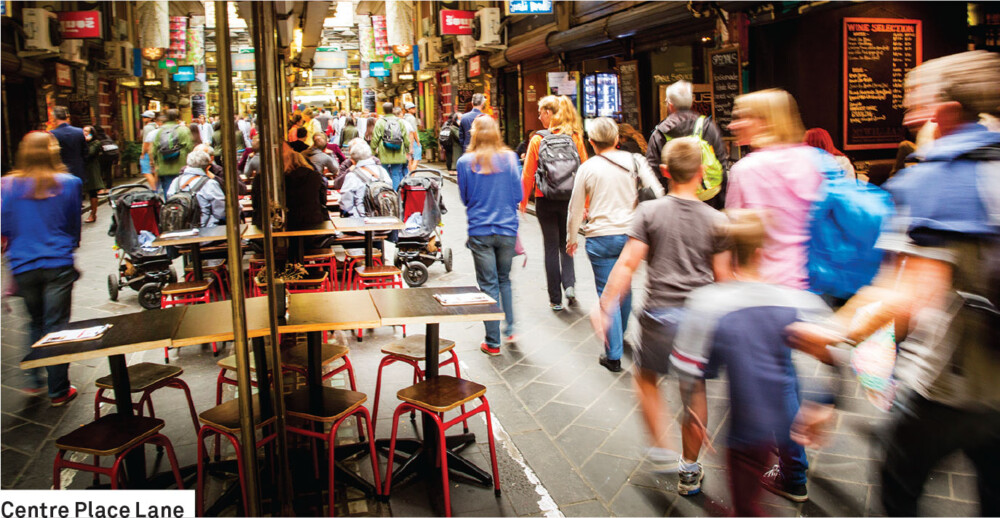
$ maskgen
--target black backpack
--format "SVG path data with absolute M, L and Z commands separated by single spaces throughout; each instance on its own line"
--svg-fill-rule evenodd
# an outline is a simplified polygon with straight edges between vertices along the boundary
M 391 185 L 379 180 L 374 179 L 370 174 L 363 173 L 355 169 L 354 172 L 365 184 L 364 204 L 366 213 L 368 217 L 390 217 L 401 218 L 401 209 L 399 196 L 397 192 L 393 189 Z
M 188 181 L 182 184 L 176 193 L 171 196 L 162 206 L 160 210 L 160 232 L 167 232 L 197 228 L 201 226 L 201 208 L 196 196 L 209 179 L 206 175 L 201 177 L 193 175 Z M 195 183 L 189 191 L 182 190 L 192 183 Z
M 452 133 L 451 129 L 451 125 L 444 125 L 439 133 L 438 139 L 439 145 L 443 147 L 447 147 L 451 145 Z
M 538 186 L 544 197 L 553 200 L 569 200 L 572 193 L 576 172 L 581 162 L 576 145 L 571 135 L 560 133 L 553 133 L 544 130 L 538 132 L 543 138 L 540 145 L 538 155 L 538 165 L 536 176 Z
M 394 117 L 386 120 L 382 141 L 384 148 L 391 150 L 398 150 L 402 149 L 404 138 L 404 133 L 401 122 L 398 118 Z
M 101 158 L 104 162 L 112 164 L 117 163 L 120 158 L 120 151 L 119 146 L 109 137 L 100 140 L 101 148 Z
M 178 125 L 165 125 L 158 130 L 157 137 L 158 154 L 161 160 L 168 161 L 173 161 L 179 158 L 182 147 L 177 131 Z

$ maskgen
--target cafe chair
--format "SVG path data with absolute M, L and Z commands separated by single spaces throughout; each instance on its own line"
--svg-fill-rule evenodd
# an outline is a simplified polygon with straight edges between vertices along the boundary
M 212 287 L 215 281 L 211 278 L 207 279 L 167 284 L 161 289 L 161 310 L 176 305 L 184 305 L 198 303 L 207 303 L 212 302 Z M 169 347 L 164 347 L 164 362 L 169 364 Z M 212 347 L 213 355 L 218 355 L 217 342 L 212 342 Z
M 438 428 L 438 444 L 436 450 L 440 457 L 437 463 L 441 468 L 443 494 L 445 506 L 445 516 L 451 516 L 447 443 L 445 434 L 447 429 L 480 412 L 485 413 L 495 494 L 500 495 L 500 484 L 492 422 L 488 401 L 485 397 L 486 387 L 477 383 L 450 376 L 438 376 L 398 391 L 397 396 L 402 402 L 394 412 L 388 456 L 388 463 L 383 494 L 388 497 L 390 493 L 398 425 L 400 416 L 409 410 L 417 410 L 430 416 Z M 467 412 L 463 411 L 460 415 L 448 421 L 443 421 L 443 414 L 478 398 L 482 404 Z
M 285 398 L 286 413 L 291 417 L 302 419 L 312 426 L 319 425 L 320 431 L 289 425 L 287 429 L 290 433 L 328 442 L 328 474 L 329 478 L 328 495 L 328 516 L 334 516 L 334 476 L 336 464 L 335 453 L 337 431 L 343 422 L 352 416 L 358 416 L 359 436 L 362 430 L 360 420 L 364 419 L 369 440 L 367 445 L 372 464 L 374 483 L 376 494 L 380 494 L 381 483 L 372 425 L 372 418 L 364 404 L 367 398 L 365 393 L 322 386 L 324 387 L 311 387 L 295 390 Z M 329 432 L 322 432 L 327 424 L 331 425 Z M 314 470 L 318 470 L 318 465 L 314 454 Z
M 137 448 L 141 449 L 148 443 L 162 447 L 166 452 L 178 489 L 184 488 L 174 450 L 168 438 L 158 432 L 165 426 L 164 420 L 143 416 L 134 416 L 115 413 L 100 418 L 56 439 L 55 444 L 58 450 L 53 469 L 53 489 L 61 489 L 61 471 L 66 468 L 109 476 L 112 489 L 119 489 L 125 481 L 125 474 L 122 470 L 122 462 L 127 455 Z M 65 459 L 67 453 L 80 453 L 97 457 L 94 465 L 85 464 Z M 99 459 L 103 456 L 114 456 L 114 461 L 111 467 L 106 468 L 99 465 Z
M 248 291 L 251 297 L 255 297 L 263 295 L 255 281 L 258 272 L 265 267 L 266 262 L 264 258 L 260 257 L 255 254 L 255 255 L 250 258 L 247 272 L 248 274 Z
M 228 273 L 225 259 L 210 259 L 206 260 L 202 260 L 202 269 L 204 273 L 211 276 L 215 281 L 217 300 L 227 300 L 229 291 L 228 278 Z M 185 275 L 185 281 L 194 281 L 194 266 L 189 264 L 184 267 Z
M 335 251 L 331 248 L 309 250 L 303 257 L 304 267 L 308 270 L 315 270 L 324 271 L 327 273 L 325 291 L 334 291 L 339 289 L 339 285 L 337 273 L 337 261 Z
M 364 264 L 365 254 L 364 248 L 352 248 L 346 250 L 344 264 L 345 262 L 343 282 L 345 289 L 356 289 L 354 282 L 355 267 Z M 373 249 L 373 266 L 380 266 L 383 264 L 382 259 L 382 252 L 377 249 Z
M 239 413 L 239 399 L 234 399 L 201 413 L 199 417 L 202 425 L 198 435 L 197 455 L 198 459 L 196 495 L 196 516 L 204 516 L 204 493 L 206 460 L 205 439 L 211 435 L 226 438 L 231 444 L 235 451 L 239 481 L 244 507 L 247 500 L 244 461 L 239 442 L 240 426 Z M 262 420 L 259 397 L 256 393 L 252 398 L 252 402 L 255 431 L 270 427 L 277 419 L 273 416 Z M 254 448 L 258 449 L 273 442 L 276 437 L 275 429 L 271 428 L 264 431 L 261 439 L 256 441 Z M 247 516 L 245 506 L 237 516 Z
M 377 425 L 378 409 L 380 400 L 381 384 L 383 368 L 397 362 L 407 363 L 413 367 L 413 383 L 416 384 L 424 380 L 424 371 L 420 366 L 419 362 L 424 362 L 426 350 L 425 343 L 425 335 L 419 334 L 410 336 L 398 341 L 393 342 L 383 347 L 381 351 L 384 355 L 378 367 L 376 386 L 372 413 L 375 417 L 374 429 Z M 438 364 L 440 368 L 450 364 L 454 366 L 456 378 L 461 378 L 460 367 L 456 352 L 454 351 L 455 341 L 446 339 L 439 339 L 439 354 L 450 353 L 450 358 Z M 467 423 L 463 421 L 463 430 L 466 434 L 469 430 Z M 415 418 L 415 411 L 411 411 L 411 420 Z M 464 404 L 460 410 L 465 413 Z
M 151 396 L 153 392 L 161 388 L 168 387 L 182 390 L 185 394 L 196 433 L 200 428 L 197 415 L 189 387 L 179 376 L 183 373 L 183 369 L 176 366 L 164 365 L 148 362 L 142 362 L 127 367 L 128 375 L 130 382 L 131 393 L 143 393 L 138 402 L 132 403 L 133 409 L 139 416 L 143 416 L 144 408 L 148 409 L 149 417 L 156 417 Z M 100 403 L 106 403 L 115 404 L 115 400 L 104 395 L 106 390 L 113 390 L 112 376 L 108 375 L 98 379 L 95 383 L 98 389 L 95 398 L 95 420 L 100 419 Z

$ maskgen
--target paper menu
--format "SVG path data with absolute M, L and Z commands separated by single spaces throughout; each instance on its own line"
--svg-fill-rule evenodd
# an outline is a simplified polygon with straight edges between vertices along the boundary
M 56 344 L 74 342 L 94 340 L 103 336 L 107 330 L 111 328 L 113 324 L 106 324 L 87 328 L 68 330 L 53 332 L 46 335 L 38 342 L 32 346 L 33 348 Z
M 465 305 L 492 304 L 497 302 L 495 299 L 481 292 L 475 293 L 447 294 L 433 294 L 434 298 L 440 303 L 445 306 Z

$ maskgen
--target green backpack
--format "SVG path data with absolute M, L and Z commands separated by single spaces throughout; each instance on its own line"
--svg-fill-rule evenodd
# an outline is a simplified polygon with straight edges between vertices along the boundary
M 702 181 L 702 184 L 697 193 L 698 198 L 704 202 L 713 198 L 720 192 L 724 174 L 722 165 L 719 161 L 714 152 L 713 146 L 704 139 L 704 133 L 707 117 L 702 115 L 698 117 L 693 131 L 691 136 L 696 137 L 698 140 L 702 149 L 702 162 L 705 169 Z M 665 142 L 674 138 L 664 134 Z

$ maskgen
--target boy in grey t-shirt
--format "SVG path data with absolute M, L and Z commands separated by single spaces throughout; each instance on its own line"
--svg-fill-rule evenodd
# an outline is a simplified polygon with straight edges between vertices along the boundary
M 653 444 L 649 456 L 661 472 L 679 470 L 678 492 L 683 495 L 699 494 L 703 473 L 697 459 L 704 436 L 702 423 L 708 419 L 703 380 L 680 387 L 691 403 L 684 415 L 682 429 L 684 455 L 680 459 L 679 468 L 668 467 L 677 454 L 666 448 L 667 440 L 666 412 L 657 387 L 658 376 L 668 372 L 673 341 L 687 296 L 692 290 L 729 276 L 728 242 L 716 229 L 726 221 L 724 215 L 699 200 L 696 195 L 704 171 L 699 144 L 694 138 L 673 139 L 663 150 L 662 173 L 672 179 L 670 191 L 666 197 L 641 204 L 634 215 L 627 242 L 610 276 L 598 307 L 592 314 L 592 322 L 599 335 L 604 337 L 611 312 L 616 311 L 622 295 L 630 286 L 633 273 L 643 260 L 647 261 L 646 302 L 639 316 L 640 336 L 635 357 L 637 394 Z

